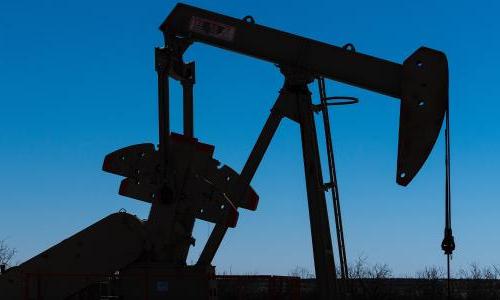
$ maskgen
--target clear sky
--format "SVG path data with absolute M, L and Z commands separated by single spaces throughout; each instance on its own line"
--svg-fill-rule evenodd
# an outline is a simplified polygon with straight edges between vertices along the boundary
M 154 71 L 153 47 L 162 45 L 162 36 L 157 28 L 176 3 L 172 1 L 89 0 L 85 1 L 37 0 L 0 1 L 0 236 L 19 251 L 15 259 L 21 262 L 121 208 L 145 218 L 149 205 L 116 195 L 121 178 L 101 171 L 102 158 L 109 152 L 131 144 L 157 141 L 156 75 Z M 496 1 L 260 1 L 188 1 L 188 3 L 235 17 L 252 15 L 257 23 L 338 45 L 353 43 L 358 51 L 400 63 L 421 45 L 445 51 L 449 59 L 452 138 L 453 225 L 457 246 L 453 261 L 457 267 L 473 262 L 483 265 L 500 263 L 498 175 L 500 142 L 498 73 L 500 52 L 498 12 L 500 7 Z M 421 172 L 406 189 L 395 184 L 399 104 L 398 100 L 355 88 L 329 82 L 329 94 L 357 96 L 362 101 L 355 106 L 333 108 L 331 115 L 348 257 L 367 256 L 371 263 L 388 263 L 396 274 L 414 273 L 427 265 L 444 265 L 445 258 L 440 249 L 444 220 L 444 145 L 442 136 Z M 297 265 L 313 270 L 309 227 L 298 125 L 284 120 L 252 184 L 261 199 L 257 212 L 241 211 L 238 227 L 228 233 L 215 259 L 218 270 L 239 273 L 286 274 Z M 186 60 L 197 60 L 195 133 L 201 140 L 216 146 L 215 158 L 240 171 L 283 83 L 279 71 L 271 64 L 204 45 L 195 45 L 186 54 Z M 176 132 L 181 130 L 180 89 L 176 86 L 172 92 L 172 127 Z M 198 222 L 194 231 L 198 242 L 190 257 L 195 260 L 211 228 L 210 224 Z M 310 88 L 317 96 L 315 84 Z

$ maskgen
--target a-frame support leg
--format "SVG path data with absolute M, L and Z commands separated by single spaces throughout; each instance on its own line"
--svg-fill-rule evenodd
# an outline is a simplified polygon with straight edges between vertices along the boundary
M 337 290 L 335 267 L 325 194 L 324 193 L 323 182 L 316 130 L 313 113 L 312 97 L 306 85 L 313 80 L 308 76 L 303 74 L 299 71 L 281 69 L 286 78 L 285 83 L 266 123 L 241 173 L 242 186 L 248 186 L 254 175 L 277 129 L 282 118 L 286 117 L 300 124 L 303 157 L 308 203 L 311 233 L 317 283 L 321 300 L 331 300 L 336 298 Z M 198 261 L 197 265 L 206 265 L 210 264 L 228 228 L 221 225 L 216 225 L 209 238 Z
M 307 193 L 311 234 L 315 267 L 316 278 L 320 294 L 320 299 L 329 300 L 334 299 L 337 294 L 336 276 L 328 214 L 325 196 L 323 187 L 323 183 L 316 131 L 312 108 L 311 98 L 309 92 L 306 93 L 296 94 L 301 135 L 304 167 Z

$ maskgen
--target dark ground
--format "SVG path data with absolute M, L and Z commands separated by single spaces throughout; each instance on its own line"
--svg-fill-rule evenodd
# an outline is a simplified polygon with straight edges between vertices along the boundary
M 218 281 L 218 290 L 219 300 L 248 299 L 300 299 L 308 300 L 317 299 L 316 290 L 316 284 L 314 279 L 301 279 L 290 277 L 284 277 L 242 276 L 239 280 L 236 276 L 232 278 L 228 277 Z M 345 300 L 363 300 L 367 299 L 384 300 L 400 299 L 423 300 L 447 299 L 447 281 L 442 279 L 356 279 L 350 280 L 344 284 Z M 481 279 L 477 280 L 457 279 L 451 281 L 452 299 L 463 300 L 485 300 L 500 299 L 500 280 L 489 280 Z
M 217 276 L 217 300 L 314 300 L 318 299 L 317 290 L 315 279 L 300 279 L 299 277 L 283 276 Z M 393 300 L 397 299 L 410 300 L 434 300 L 447 299 L 447 281 L 443 279 L 413 279 L 409 278 L 371 279 L 350 279 L 342 285 L 343 295 L 336 298 L 336 300 Z M 500 300 L 500 279 L 455 279 L 451 281 L 452 300 Z M 120 299 L 110 288 L 113 284 L 103 282 L 93 285 L 69 299 L 74 300 Z M 102 293 L 108 288 L 108 293 Z

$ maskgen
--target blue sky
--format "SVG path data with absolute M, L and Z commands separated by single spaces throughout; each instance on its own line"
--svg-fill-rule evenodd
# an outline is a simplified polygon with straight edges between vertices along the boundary
M 154 71 L 153 47 L 162 45 L 162 37 L 157 28 L 175 5 L 174 1 L 104 1 L 21 0 L 0 2 L 0 165 L 0 236 L 18 250 L 16 260 L 21 262 L 122 207 L 141 217 L 147 217 L 148 205 L 117 195 L 120 178 L 101 171 L 102 158 L 109 152 L 131 144 L 157 141 L 156 75 Z M 453 262 L 458 267 L 474 262 L 484 265 L 500 263 L 499 210 L 497 177 L 500 145 L 498 72 L 500 47 L 497 14 L 500 7 L 495 1 L 355 1 L 247 1 L 187 1 L 187 3 L 236 17 L 252 15 L 257 23 L 338 45 L 353 43 L 358 51 L 400 63 L 421 45 L 445 51 L 449 59 L 452 138 L 453 225 L 457 246 Z M 414 273 L 427 265 L 444 265 L 445 258 L 440 249 L 443 228 L 444 172 L 443 135 L 421 172 L 406 189 L 395 184 L 399 104 L 398 100 L 329 81 L 329 94 L 357 96 L 361 101 L 357 106 L 337 107 L 331 111 L 333 135 L 342 204 L 348 258 L 366 255 L 371 263 L 388 263 L 396 274 Z M 256 212 L 241 211 L 238 227 L 228 233 L 215 259 L 218 270 L 239 273 L 285 274 L 298 265 L 313 270 L 312 255 L 298 125 L 284 120 L 252 184 L 262 200 Z M 186 54 L 186 60 L 197 60 L 195 133 L 202 141 L 216 146 L 215 158 L 241 171 L 282 84 L 280 72 L 271 64 L 204 45 L 195 45 Z M 172 91 L 172 126 L 175 132 L 181 129 L 180 89 L 176 86 Z M 212 225 L 200 221 L 194 230 L 198 242 L 190 257 L 196 259 Z M 315 84 L 310 88 L 317 96 Z

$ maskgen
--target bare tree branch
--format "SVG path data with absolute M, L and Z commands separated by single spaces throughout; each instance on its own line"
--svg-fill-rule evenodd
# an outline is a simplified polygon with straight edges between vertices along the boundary
M 314 278 L 315 276 L 306 268 L 298 266 L 297 266 L 292 270 L 290 271 L 288 275 L 291 276 L 298 277 L 304 279 Z
M 443 269 L 443 268 L 436 266 L 432 266 L 428 267 L 425 267 L 424 270 L 416 272 L 416 277 L 420 279 L 434 280 L 441 279 L 445 277 L 445 273 Z
M 0 265 L 4 265 L 9 266 L 10 264 L 11 259 L 12 259 L 16 252 L 16 250 L 12 248 L 11 248 L 6 244 L 5 240 L 0 240 Z

